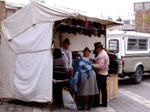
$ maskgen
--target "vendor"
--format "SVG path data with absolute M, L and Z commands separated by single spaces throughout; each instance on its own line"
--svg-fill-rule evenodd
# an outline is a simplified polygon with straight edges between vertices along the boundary
M 72 67 L 73 69 L 72 64 L 72 53 L 69 49 L 70 45 L 71 44 L 69 39 L 67 37 L 63 42 L 63 47 L 61 49 L 62 53 L 64 56 L 65 68 L 67 73 L 67 77 L 70 79 L 72 75 L 73 71 L 72 73 Z
M 96 73 L 97 81 L 99 92 L 101 91 L 102 95 L 102 102 L 101 106 L 99 101 L 100 97 L 99 96 L 101 95 L 96 95 L 95 98 L 94 105 L 95 107 L 99 106 L 103 107 L 107 107 L 107 91 L 106 87 L 107 85 L 106 81 L 107 83 L 107 78 L 109 67 L 109 58 L 107 53 L 103 48 L 103 44 L 102 46 L 101 42 L 98 42 L 94 44 L 95 48 L 94 53 L 98 54 L 97 55 L 96 59 L 96 63 L 94 64 L 93 65 L 94 69 L 95 68 Z

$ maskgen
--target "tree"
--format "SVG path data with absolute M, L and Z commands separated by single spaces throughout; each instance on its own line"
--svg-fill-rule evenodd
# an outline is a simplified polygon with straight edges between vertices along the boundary
M 145 22 L 150 24 L 150 15 L 149 15 L 145 17 L 146 18 L 141 21 L 144 22 Z

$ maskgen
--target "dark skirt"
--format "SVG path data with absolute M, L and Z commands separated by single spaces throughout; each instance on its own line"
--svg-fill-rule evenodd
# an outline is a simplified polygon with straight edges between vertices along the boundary
M 96 75 L 94 71 L 93 72 L 90 77 L 87 81 L 80 85 L 80 90 L 79 88 L 78 96 L 84 96 L 95 95 L 99 94 L 97 83 L 96 79 Z

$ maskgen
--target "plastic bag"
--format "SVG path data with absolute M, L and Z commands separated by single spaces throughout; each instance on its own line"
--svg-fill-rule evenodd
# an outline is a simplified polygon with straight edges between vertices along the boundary
M 73 98 L 67 88 L 63 88 L 62 93 L 63 101 L 64 107 L 70 109 L 77 110 L 77 106 Z

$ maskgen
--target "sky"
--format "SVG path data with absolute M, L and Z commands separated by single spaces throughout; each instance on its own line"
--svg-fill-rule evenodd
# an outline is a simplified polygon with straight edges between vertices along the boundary
M 114 19 L 118 18 L 118 16 L 122 18 L 126 18 L 132 16 L 130 15 L 134 15 L 134 3 L 139 2 L 144 2 L 149 0 L 45 0 L 47 5 L 53 5 L 65 7 L 70 8 L 77 10 L 78 10 L 89 13 L 90 15 L 98 17 L 107 17 L 109 16 L 113 18 Z M 8 2 L 23 4 L 27 4 L 31 1 L 29 0 L 6 0 L 4 1 Z

